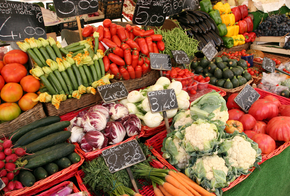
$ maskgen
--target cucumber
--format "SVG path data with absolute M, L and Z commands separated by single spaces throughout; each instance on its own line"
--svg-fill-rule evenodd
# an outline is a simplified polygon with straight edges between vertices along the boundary
M 53 123 L 58 122 L 61 120 L 59 116 L 48 116 L 50 117 L 43 118 L 39 120 L 33 122 L 18 129 L 12 133 L 10 137 L 13 142 L 17 141 L 18 139 L 28 132 L 36 128 L 49 125 Z
M 47 136 L 30 143 L 30 144 L 23 146 L 20 147 L 27 150 L 25 151 L 28 153 L 36 152 L 38 151 L 54 145 L 61 143 L 65 141 L 70 137 L 71 133 L 70 131 L 62 131 L 58 132 L 48 135 Z
M 73 152 L 74 153 L 71 153 L 68 157 L 70 161 L 74 164 L 74 163 L 78 163 L 81 159 L 81 158 L 77 153 Z
M 59 171 L 59 168 L 57 164 L 53 163 L 50 163 L 46 165 L 45 168 L 49 175 L 51 175 Z
M 46 170 L 42 167 L 39 167 L 35 169 L 33 173 L 34 173 L 34 177 L 35 176 L 37 180 L 41 180 L 46 178 L 47 176 L 48 178 L 48 174 Z
M 20 146 L 26 145 L 36 140 L 48 135 L 62 130 L 70 125 L 70 121 L 60 121 L 62 122 L 57 122 L 46 126 L 34 129 L 30 131 L 24 135 L 15 142 L 15 147 Z
M 26 170 L 22 170 L 19 174 L 19 179 L 23 186 L 29 187 L 33 186 L 36 180 L 33 174 L 32 173 L 32 172 Z
M 71 162 L 67 157 L 63 157 L 63 158 L 57 160 L 56 163 L 59 167 L 63 169 L 68 167 L 71 166 Z
M 72 144 L 67 143 L 67 146 L 62 148 L 63 149 L 56 149 L 37 156 L 29 160 L 27 165 L 23 166 L 25 167 L 23 168 L 32 169 L 45 165 L 61 158 L 67 156 L 73 152 L 75 148 L 76 147 Z

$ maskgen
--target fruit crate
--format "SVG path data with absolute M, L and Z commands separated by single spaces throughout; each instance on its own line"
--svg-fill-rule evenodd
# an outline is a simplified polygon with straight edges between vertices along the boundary
M 282 48 L 285 44 L 285 37 L 283 36 L 278 36 L 280 37 L 274 36 L 262 36 L 256 38 L 254 43 L 251 45 L 251 49 L 260 50 L 264 52 L 277 53 L 279 54 L 290 55 L 290 50 L 287 50 Z M 267 43 L 264 43 L 265 42 Z

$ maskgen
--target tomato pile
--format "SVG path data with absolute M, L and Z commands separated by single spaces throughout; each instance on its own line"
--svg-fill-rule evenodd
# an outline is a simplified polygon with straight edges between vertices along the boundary
M 223 52 L 221 56 L 219 57 L 224 56 L 226 56 L 230 59 L 235 59 L 239 61 L 242 56 L 249 56 L 253 55 L 252 53 L 250 54 L 246 53 L 246 50 L 244 49 L 245 50 L 232 52 L 231 51 L 227 53 L 228 52 Z M 249 68 L 249 65 L 248 66 Z
M 4 55 L 3 61 L 0 61 L 0 73 L 1 71 L 0 80 L 0 93 L 1 101 L 5 103 L 0 104 L 0 121 L 4 122 L 6 121 L 10 121 L 16 118 L 20 115 L 21 111 L 26 111 L 34 107 L 38 103 L 31 100 L 35 99 L 39 96 L 35 93 L 39 90 L 40 86 L 40 82 L 31 75 L 27 75 L 27 71 L 24 65 L 28 62 L 28 57 L 26 53 L 20 50 L 12 50 Z
M 255 67 L 250 67 L 252 68 L 247 68 L 248 73 L 249 73 L 253 76 L 258 76 L 258 77 L 262 76 L 262 72 L 260 71 L 259 70 L 259 69 Z
M 271 59 L 277 64 L 275 65 L 280 65 L 281 63 L 281 61 L 276 59 L 277 58 L 269 58 Z M 255 62 L 262 63 L 263 63 L 263 59 L 261 58 L 255 58 L 253 59 Z
M 125 28 L 112 22 L 110 19 L 105 19 L 102 26 L 94 27 L 88 24 L 82 31 L 83 37 L 95 37 L 94 32 L 98 32 L 98 39 L 99 43 L 94 43 L 95 45 L 98 44 L 98 48 L 102 50 L 107 54 L 103 59 L 106 73 L 107 72 L 114 75 L 116 79 L 122 79 L 127 80 L 132 79 L 139 78 L 150 71 L 150 64 L 149 53 L 159 53 L 159 51 L 163 51 L 165 49 L 165 45 L 160 34 L 155 34 L 153 29 L 147 30 L 141 29 L 137 26 L 132 26 L 128 23 Z

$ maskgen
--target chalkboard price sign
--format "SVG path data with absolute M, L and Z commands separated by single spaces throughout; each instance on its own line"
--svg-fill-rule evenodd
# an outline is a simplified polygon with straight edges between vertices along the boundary
M 37 39 L 37 38 L 41 37 L 46 38 L 46 34 L 41 9 L 38 5 L 33 5 L 35 4 L 21 2 L 5 1 L 1 1 L 0 6 L 0 40 L 5 41 L 21 41 L 25 39 L 25 38 L 29 38 L 33 37 Z
M 260 95 L 257 91 L 248 84 L 247 84 L 239 94 L 235 97 L 234 101 L 246 112 L 248 112 L 249 109 L 253 103 L 259 99 Z
M 151 91 L 147 92 L 147 94 L 149 101 L 150 106 L 152 113 L 157 112 L 165 111 L 168 110 L 178 108 L 178 105 L 175 92 L 174 89 L 165 89 L 167 90 L 163 90 Z
M 275 72 L 275 68 L 276 64 L 275 61 L 272 60 L 272 59 L 265 57 L 263 59 L 262 68 L 266 70 L 267 71 L 271 72 L 271 73 Z
M 171 2 L 169 2 L 164 6 L 164 10 L 168 10 L 167 15 L 168 16 L 180 13 L 182 10 L 184 6 L 184 0 L 171 0 Z
M 136 139 L 129 141 L 105 150 L 102 152 L 102 156 L 103 156 L 107 166 L 108 166 L 110 172 L 113 173 L 131 166 L 138 163 L 146 160 L 146 158 L 142 150 L 137 141 Z
M 171 70 L 172 67 L 171 62 L 170 56 L 166 54 L 152 53 L 150 53 L 150 63 L 151 69 L 162 70 Z
M 128 92 L 123 83 L 124 82 L 114 82 L 116 83 L 107 84 L 109 85 L 98 86 L 97 89 L 100 94 L 100 95 L 104 102 L 110 102 L 122 99 L 127 97 L 128 96 Z
M 215 56 L 218 52 L 215 48 L 211 42 L 209 42 L 202 50 L 203 53 L 210 62 Z
M 54 3 L 57 16 L 61 18 L 65 18 L 75 16 L 92 13 L 98 11 L 98 0 L 53 0 Z
M 190 60 L 185 52 L 181 50 L 173 50 L 175 51 L 171 51 L 174 58 L 177 64 L 189 64 L 190 62 Z
M 197 10 L 199 7 L 199 0 L 185 0 L 184 3 L 183 9 L 184 8 L 186 10 Z

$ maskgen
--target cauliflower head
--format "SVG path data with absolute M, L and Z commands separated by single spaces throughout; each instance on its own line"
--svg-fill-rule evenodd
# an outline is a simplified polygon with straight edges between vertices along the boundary
M 218 120 L 220 121 L 224 124 L 226 124 L 226 122 L 227 122 L 229 118 L 229 114 L 227 110 L 223 111 L 220 110 L 220 108 L 217 109 L 213 111 L 214 117 L 210 120 L 216 121 L 214 120 Z
M 174 129 L 178 129 L 181 126 L 183 126 L 187 124 L 191 124 L 193 122 L 193 118 L 192 120 L 190 113 L 190 110 L 179 110 L 177 114 L 174 117 L 172 123 L 172 125 Z

